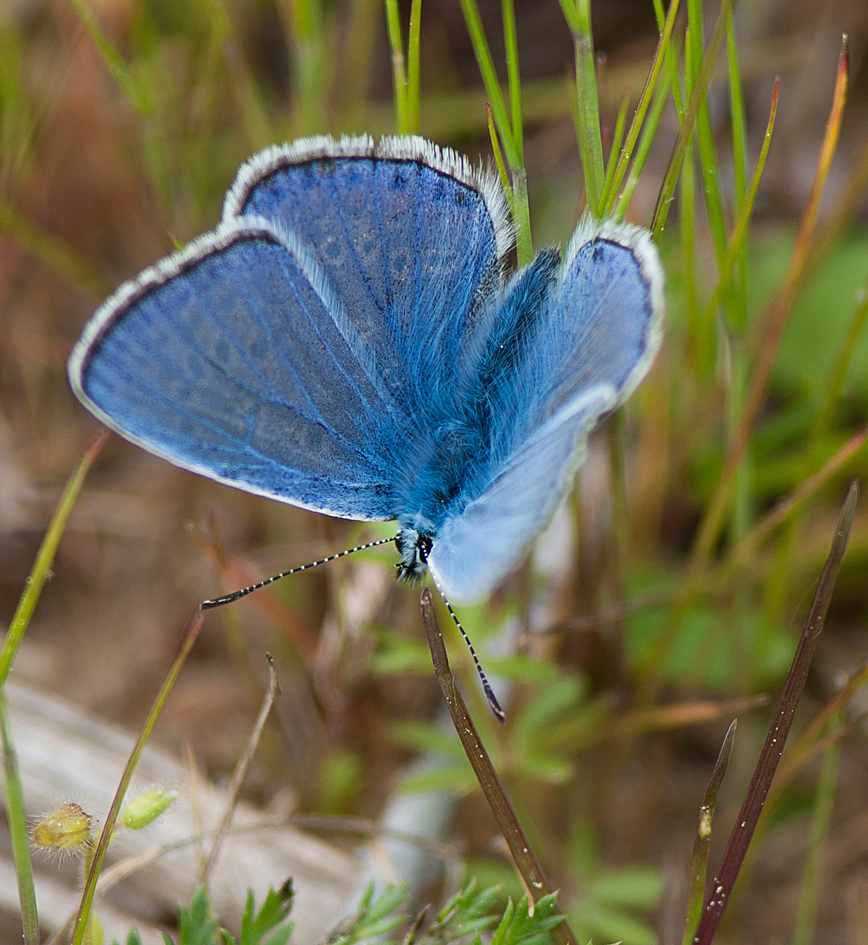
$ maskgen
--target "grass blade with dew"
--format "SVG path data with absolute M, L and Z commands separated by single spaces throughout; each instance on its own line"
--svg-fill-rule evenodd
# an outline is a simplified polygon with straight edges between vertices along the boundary
M 712 823 L 718 793 L 726 774 L 732 755 L 737 724 L 735 719 L 729 727 L 722 743 L 702 804 L 691 856 L 688 892 L 688 907 L 683 945 L 690 945 L 693 930 L 698 923 L 701 913 L 712 833 Z
M 866 662 L 847 679 L 804 727 L 779 767 L 775 788 L 781 783 L 787 782 L 814 757 L 819 747 L 829 736 L 822 736 L 823 732 L 833 724 L 835 718 L 859 690 L 868 684 L 868 662 Z M 845 729 L 845 725 L 841 725 L 830 733 L 835 738 L 839 738 L 838 733 Z M 862 717 L 856 716 L 861 725 Z
M 797 707 L 802 696 L 818 639 L 823 627 L 855 514 L 859 491 L 855 480 L 849 488 L 836 528 L 830 552 L 815 592 L 791 668 L 743 805 L 738 815 L 718 871 L 713 880 L 693 942 L 697 945 L 710 945 L 734 886 L 767 798 Z

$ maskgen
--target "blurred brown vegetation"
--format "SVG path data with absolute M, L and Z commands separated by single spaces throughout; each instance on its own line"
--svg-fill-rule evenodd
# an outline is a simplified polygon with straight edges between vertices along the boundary
M 296 100 L 297 57 L 292 4 L 95 0 L 87 4 L 105 35 L 131 67 L 147 100 L 136 108 L 108 68 L 75 7 L 65 0 L 7 0 L 0 10 L 0 143 L 0 207 L 5 225 L 0 233 L 0 613 L 10 618 L 63 485 L 97 425 L 68 391 L 65 361 L 88 316 L 114 286 L 217 222 L 223 193 L 247 154 L 270 143 L 317 131 L 389 133 L 393 128 L 389 55 L 380 1 L 334 2 L 325 11 L 330 67 L 315 128 Z M 360 538 L 357 527 L 250 496 L 184 473 L 113 436 L 87 482 L 16 666 L 17 674 L 98 714 L 136 728 L 174 654 L 181 632 L 199 601 L 227 588 L 341 549 Z M 318 811 L 326 768 L 335 757 L 353 757 L 359 766 L 358 789 L 345 795 L 340 812 L 376 816 L 408 756 L 389 735 L 393 718 L 430 718 L 439 701 L 432 675 L 374 679 L 364 669 L 375 643 L 362 629 L 370 622 L 421 638 L 417 593 L 393 587 L 389 552 L 384 564 L 344 562 L 292 580 L 278 605 L 271 598 L 210 617 L 167 707 L 154 739 L 176 753 L 189 743 L 211 777 L 226 778 L 241 751 L 262 692 L 265 649 L 277 656 L 284 697 L 249 786 L 250 797 L 266 801 L 284 784 L 300 792 L 303 810 Z M 753 155 L 762 137 L 773 75 L 783 75 L 780 114 L 757 213 L 764 227 L 789 226 L 803 209 L 827 116 L 841 31 L 850 33 L 852 73 L 850 101 L 829 195 L 839 192 L 866 140 L 868 6 L 862 1 L 743 0 L 737 11 Z M 566 793 L 539 786 L 524 796 L 555 885 L 571 890 L 564 868 L 564 820 L 580 809 L 591 821 L 607 864 L 651 863 L 682 871 L 702 792 L 728 718 L 717 724 L 642 739 L 601 797 L 594 775 L 605 753 L 582 754 L 580 782 Z M 571 41 L 555 0 L 517 2 L 521 67 L 526 86 L 528 179 L 537 245 L 566 239 L 579 212 L 581 181 L 570 109 Z M 423 0 L 421 133 L 473 155 L 488 154 L 480 79 L 457 0 Z M 864 799 L 868 754 L 858 733 L 844 751 L 818 944 L 850 941 L 854 911 L 868 908 L 868 834 Z M 631 509 L 637 549 L 677 565 L 692 540 L 700 501 L 692 482 L 653 476 L 658 447 L 649 433 L 637 435 L 636 508 Z M 732 942 L 783 941 L 794 914 L 807 828 L 805 817 L 793 819 L 766 840 Z M 594 5 L 596 46 L 605 56 L 600 83 L 612 123 L 624 89 L 639 90 L 657 38 L 650 0 L 599 0 Z M 867 655 L 865 578 L 852 573 L 819 653 L 813 698 L 824 698 L 841 671 Z M 551 649 L 616 700 L 631 687 L 604 631 L 594 627 Z M 487 851 L 493 829 L 475 796 L 462 809 L 455 829 L 469 852 Z M 634 217 L 647 222 L 672 136 L 662 143 L 634 205 Z M 563 614 L 588 613 L 600 599 L 585 589 L 572 589 L 558 605 Z M 760 725 L 737 752 L 731 783 L 744 785 Z M 826 547 L 839 493 L 829 493 L 829 511 L 815 522 L 816 547 Z M 218 544 L 237 568 L 222 582 L 203 544 Z M 482 3 L 488 34 L 498 49 L 499 3 Z M 713 91 L 711 103 L 726 112 L 724 91 Z M 734 786 L 725 803 L 737 806 L 741 796 Z M 735 679 L 730 694 L 746 694 Z

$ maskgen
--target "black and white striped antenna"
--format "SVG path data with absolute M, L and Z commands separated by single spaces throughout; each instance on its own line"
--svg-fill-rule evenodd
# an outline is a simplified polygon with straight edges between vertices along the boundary
M 398 536 L 375 540 L 282 572 L 258 582 L 225 595 L 203 601 L 200 605 L 200 610 L 210 610 L 239 600 L 258 590 L 287 577 L 339 559 L 356 552 L 376 547 L 396 541 Z M 452 620 L 462 636 L 470 652 L 486 698 L 491 709 L 500 722 L 505 722 L 506 716 L 496 698 L 471 641 L 439 584 L 433 574 L 429 571 L 433 582 Z

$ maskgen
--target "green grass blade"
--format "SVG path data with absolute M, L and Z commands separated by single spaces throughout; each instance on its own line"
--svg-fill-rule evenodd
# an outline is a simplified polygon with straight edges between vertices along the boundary
M 510 172 L 510 205 L 515 225 L 517 254 L 519 265 L 525 265 L 533 259 L 533 253 L 526 178 L 523 161 L 521 106 L 520 96 L 511 100 L 511 118 L 498 81 L 489 45 L 483 29 L 476 0 L 460 0 L 465 20 L 488 97 L 489 124 L 493 124 Z M 510 88 L 518 90 L 519 76 L 514 17 L 511 0 L 504 0 L 504 33 L 506 42 Z
M 779 95 L 780 81 L 776 80 L 772 96 L 770 111 L 763 143 L 751 181 L 741 205 L 739 216 L 725 256 L 720 267 L 720 275 L 717 284 L 706 308 L 701 323 L 704 340 L 709 340 L 712 331 L 715 313 L 726 290 L 739 259 L 745 257 L 747 236 L 756 197 L 764 170 L 774 129 Z
M 90 266 L 85 259 L 80 256 L 64 241 L 46 232 L 18 213 L 10 206 L 0 203 L 0 233 L 5 233 L 30 252 L 50 269 L 74 285 L 88 290 L 97 295 L 103 295 L 112 290 L 112 285 L 96 273 Z
M 514 144 L 517 152 L 519 164 L 523 167 L 524 163 L 523 136 L 523 124 L 521 102 L 521 87 L 517 37 L 515 19 L 514 0 L 502 0 L 502 12 L 509 92 L 509 100 L 511 112 L 511 124 Z
M 605 174 L 603 158 L 595 59 L 591 27 L 590 0 L 576 0 L 573 21 L 577 27 L 573 32 L 578 117 L 577 132 L 582 163 L 587 203 L 590 213 L 597 218 L 601 217 Z
M 461 6 L 488 98 L 493 118 L 510 168 L 514 170 L 523 166 L 514 137 L 514 130 L 511 125 L 509 114 L 497 76 L 488 42 L 484 32 L 476 0 L 461 0 Z
M 564 16 L 566 20 L 571 33 L 575 35 L 581 31 L 582 25 L 578 6 L 579 0 L 560 0 L 560 5 Z
M 4 686 L 44 586 L 51 574 L 51 568 L 58 545 L 87 474 L 109 436 L 108 431 L 102 430 L 94 439 L 79 463 L 65 489 L 39 550 L 32 570 L 0 650 L 0 690 Z
M 798 908 L 791 945 L 810 945 L 815 941 L 817 909 L 821 886 L 824 877 L 823 858 L 830 830 L 837 784 L 838 768 L 841 746 L 839 741 L 834 741 L 824 754 L 815 800 Z
M 196 640 L 205 617 L 200 611 L 191 621 L 185 633 L 178 653 L 154 702 L 125 767 L 113 800 L 102 827 L 86 877 L 74 930 L 73 945 L 82 945 L 87 931 L 98 880 L 106 854 L 125 795 L 140 757 L 184 663 Z
M 669 84 L 668 80 L 665 76 L 656 86 L 653 102 L 642 130 L 642 134 L 627 176 L 618 199 L 618 204 L 612 215 L 619 220 L 623 220 L 629 207 L 632 196 L 655 140 L 668 100 Z
M 408 133 L 415 134 L 419 132 L 420 101 L 421 91 L 421 0 L 412 0 L 408 40 L 407 85 L 406 106 Z
M 740 214 L 747 197 L 747 165 L 748 159 L 747 120 L 731 10 L 727 22 L 726 45 L 730 93 L 733 169 L 733 199 L 735 214 Z M 729 320 L 732 327 L 739 332 L 745 331 L 747 320 L 747 301 L 746 297 L 748 248 L 746 240 L 736 261 L 733 276 L 734 292 L 730 300 Z
M 110 434 L 104 429 L 93 441 L 79 463 L 65 489 L 38 553 L 32 570 L 0 651 L 0 733 L 3 744 L 6 803 L 21 905 L 25 941 L 29 944 L 38 942 L 38 924 L 27 828 L 23 797 L 9 724 L 6 701 L 2 691 L 44 586 L 49 577 L 58 545 L 87 474 Z
M 0 736 L 2 740 L 6 813 L 10 835 L 14 865 L 18 884 L 23 936 L 25 945 L 38 945 L 39 939 L 38 916 L 23 792 L 18 769 L 17 760 L 8 714 L 8 705 L 4 693 L 0 689 Z
M 511 212 L 513 207 L 512 188 L 496 128 L 490 106 L 486 108 L 487 118 L 487 122 L 492 149 L 499 177 L 505 193 Z
M 94 17 L 83 0 L 72 0 L 74 5 L 86 29 L 99 51 L 110 72 L 132 106 L 142 118 L 153 119 L 156 114 L 154 102 L 146 85 L 138 79 L 124 59 L 114 48 L 99 27 Z
M 676 140 L 663 182 L 660 189 L 651 227 L 654 236 L 658 239 L 664 227 L 684 157 L 687 151 L 696 117 L 707 92 L 716 59 L 724 37 L 727 12 L 731 5 L 730 0 L 722 0 L 722 10 L 707 50 L 695 85 L 691 93 L 683 124 Z
M 822 387 L 823 397 L 810 437 L 812 444 L 819 442 L 830 427 L 835 408 L 839 405 L 847 374 L 859 340 L 868 321 L 868 281 L 859 290 L 859 301 L 854 311 L 835 359 L 828 381 Z
M 660 37 L 653 62 L 624 144 L 620 151 L 614 176 L 614 183 L 606 189 L 606 201 L 604 208 L 607 215 L 612 214 L 617 202 L 620 208 L 618 214 L 622 220 L 626 212 L 626 206 L 620 198 L 620 188 L 625 177 L 649 108 L 659 92 L 659 81 L 663 62 L 667 65 L 673 89 L 678 89 L 677 66 L 677 57 L 673 52 L 672 35 L 680 0 L 672 0 L 668 13 L 662 23 Z M 647 142 L 646 155 L 656 131 L 656 124 L 649 133 L 646 131 Z M 662 103 L 658 109 L 662 117 Z
M 26 58 L 26 40 L 21 32 L 8 26 L 0 30 L 0 196 L 7 196 L 15 192 L 15 184 L 26 164 L 32 148 L 37 119 L 34 108 L 28 99 L 23 69 Z
M 688 341 L 695 342 L 698 335 L 697 328 L 699 324 L 699 302 L 696 275 L 696 255 L 697 239 L 696 216 L 696 198 L 695 189 L 696 183 L 695 166 L 693 161 L 688 160 L 683 165 L 680 180 L 679 223 L 679 235 L 683 272 L 683 299 L 688 329 Z M 697 346 L 696 351 L 690 351 L 696 356 L 690 359 L 695 363 L 700 362 L 699 351 L 704 350 L 701 346 Z
M 837 147 L 849 78 L 847 45 L 846 39 L 842 46 L 829 120 L 817 164 L 811 192 L 802 220 L 783 285 L 773 301 L 764 328 L 760 351 L 755 364 L 746 401 L 738 426 L 731 439 L 720 478 L 707 508 L 691 553 L 690 566 L 692 572 L 703 567 L 719 534 L 737 472 L 765 398 L 777 350 L 797 294 L 806 277 L 810 249 L 816 226 L 820 202 L 828 178 L 831 162 Z
M 696 114 L 695 138 L 698 148 L 700 172 L 703 183 L 703 191 L 712 241 L 719 266 L 725 256 L 727 243 L 726 228 L 716 155 L 707 95 L 702 93 Z M 703 34 L 702 0 L 688 0 L 687 63 L 688 89 L 692 91 L 694 82 L 699 80 L 698 70 L 703 62 L 702 40 Z M 723 8 L 718 29 L 723 29 L 725 36 L 731 17 L 731 9 L 728 5 Z
M 606 166 L 606 173 L 601 196 L 601 206 L 609 208 L 610 196 L 614 183 L 615 175 L 619 165 L 619 157 L 623 147 L 626 124 L 626 118 L 629 105 L 629 100 L 626 96 L 622 101 L 618 114 L 609 149 L 609 156 Z
M 679 68 L 681 43 L 673 36 L 674 18 L 679 4 L 670 5 L 668 12 L 664 14 L 661 0 L 653 0 L 654 9 L 659 31 L 661 38 L 658 44 L 658 54 L 662 47 L 673 95 L 673 102 L 679 121 L 679 126 L 683 123 L 685 116 L 685 101 L 682 92 Z
M 385 0 L 387 31 L 392 56 L 393 90 L 396 114 L 395 116 L 397 129 L 400 134 L 406 134 L 409 127 L 408 102 L 408 94 L 404 52 L 398 0 Z
M 719 565 L 712 583 L 715 587 L 723 587 L 731 581 L 733 568 L 747 568 L 761 547 L 776 530 L 790 523 L 808 500 L 847 466 L 868 442 L 868 428 L 864 428 L 848 439 L 819 469 L 807 476 L 792 493 L 778 500 L 774 507 L 759 521 L 755 524 L 751 532 L 739 541 L 731 550 L 727 558 Z
M 324 130 L 325 100 L 328 71 L 328 51 L 325 32 L 323 26 L 323 12 L 319 0 L 298 0 L 289 5 L 292 40 L 295 50 L 294 62 L 297 87 L 296 102 L 298 111 L 299 133 L 304 134 L 314 134 Z
M 515 228 L 517 259 L 519 267 L 529 264 L 534 257 L 531 229 L 526 174 L 523 168 L 513 169 L 511 176 L 512 186 L 512 211 Z

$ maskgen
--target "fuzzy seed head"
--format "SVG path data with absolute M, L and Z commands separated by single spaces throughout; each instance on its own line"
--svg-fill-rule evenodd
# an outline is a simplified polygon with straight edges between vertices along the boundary
M 142 829 L 150 824 L 166 811 L 178 797 L 179 793 L 176 789 L 153 789 L 144 792 L 124 805 L 120 812 L 119 819 L 122 824 L 129 829 L 135 830 Z
M 93 842 L 92 829 L 92 817 L 84 811 L 78 803 L 70 802 L 44 815 L 34 822 L 31 829 L 31 841 L 37 849 L 55 853 L 76 855 L 83 854 L 89 850 Z

